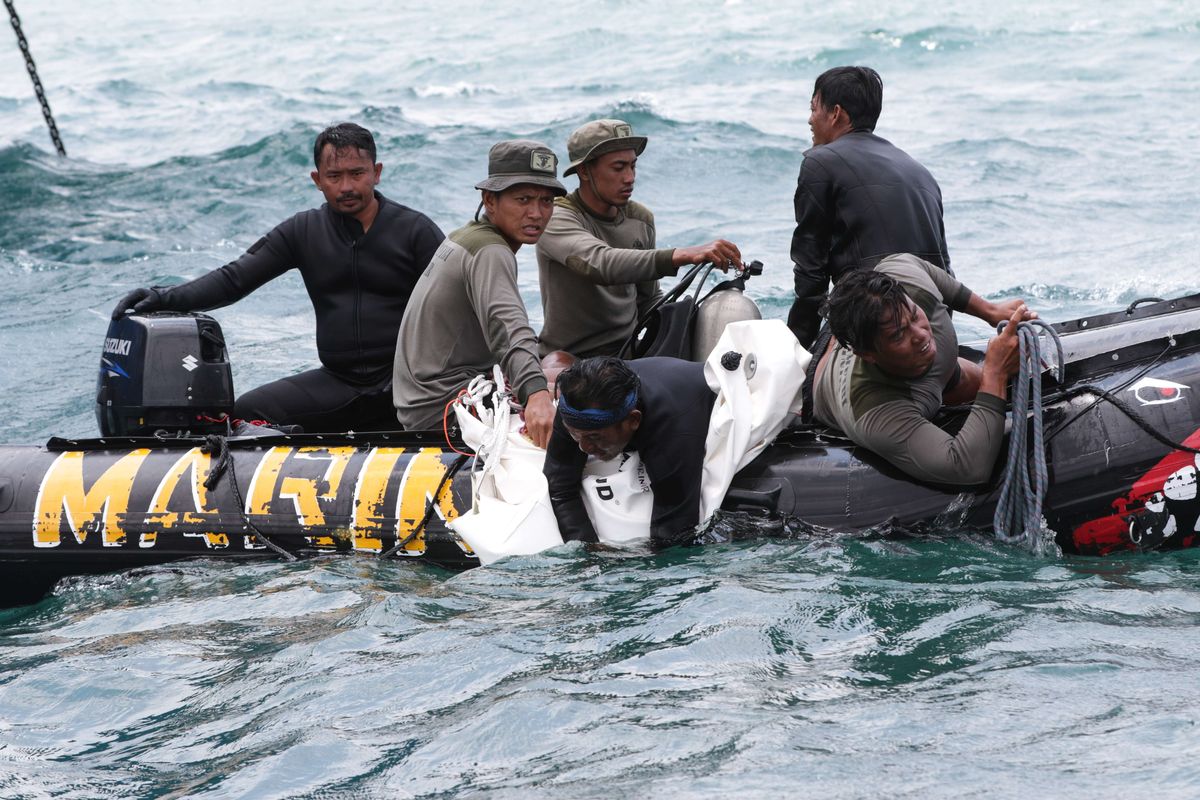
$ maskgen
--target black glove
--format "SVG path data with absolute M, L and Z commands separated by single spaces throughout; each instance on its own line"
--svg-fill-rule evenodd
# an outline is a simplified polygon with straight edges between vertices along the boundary
M 150 312 L 160 308 L 162 303 L 159 293 L 155 289 L 139 288 L 131 291 L 121 299 L 112 312 L 112 319 L 117 320 L 123 317 L 128 310 L 137 313 Z

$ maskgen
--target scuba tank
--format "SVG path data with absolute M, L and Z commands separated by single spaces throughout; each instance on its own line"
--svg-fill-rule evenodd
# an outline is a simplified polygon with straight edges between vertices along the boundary
M 664 356 L 704 362 L 730 322 L 763 319 L 756 303 L 744 295 L 745 281 L 748 277 L 762 274 L 763 264 L 753 260 L 733 278 L 720 282 L 707 294 L 701 297 L 704 284 L 715 265 L 706 262 L 695 266 L 681 278 L 677 285 L 662 296 L 640 320 L 634 332 L 621 348 L 620 357 L 638 358 Z M 697 283 L 693 295 L 684 295 L 693 283 Z
M 728 323 L 749 320 L 761 320 L 762 316 L 757 304 L 744 294 L 746 276 L 762 274 L 762 263 L 755 261 L 746 266 L 746 270 L 734 278 L 721 282 L 699 303 L 693 326 L 691 344 L 691 358 L 695 361 L 705 361 L 721 337 Z

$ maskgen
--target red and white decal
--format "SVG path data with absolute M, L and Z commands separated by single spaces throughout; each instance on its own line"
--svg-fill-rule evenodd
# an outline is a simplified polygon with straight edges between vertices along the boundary
M 1200 454 L 1176 450 L 1165 456 L 1133 484 L 1129 492 L 1113 501 L 1114 514 L 1084 523 L 1073 530 L 1072 537 L 1077 550 L 1082 553 L 1101 555 L 1121 549 L 1154 549 L 1162 546 L 1175 547 L 1188 547 L 1200 544 L 1200 494 L 1197 489 L 1200 472 Z M 1192 448 L 1200 448 L 1200 430 L 1192 433 L 1182 444 Z
M 1181 399 L 1185 390 L 1191 388 L 1186 385 L 1167 380 L 1149 377 L 1144 377 L 1126 390 L 1133 393 L 1140 404 L 1144 406 L 1162 405 L 1172 403 Z

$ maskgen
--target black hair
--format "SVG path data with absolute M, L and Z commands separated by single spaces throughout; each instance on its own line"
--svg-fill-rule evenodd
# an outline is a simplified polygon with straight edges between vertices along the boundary
M 909 312 L 909 299 L 902 285 L 894 277 L 872 270 L 854 269 L 843 276 L 835 285 L 821 309 L 834 337 L 857 352 L 874 352 L 877 347 L 877 338 L 881 327 L 890 321 L 904 319 Z
M 595 408 L 607 411 L 615 411 L 623 407 L 629 394 L 640 389 L 640 379 L 623 360 L 609 356 L 602 356 L 581 360 L 559 374 L 556 384 L 557 391 L 573 407 L 579 409 Z
M 843 66 L 829 69 L 816 78 L 813 94 L 825 110 L 832 110 L 834 106 L 841 106 L 849 117 L 854 130 L 873 131 L 881 112 L 883 85 L 880 75 L 872 68 L 860 66 Z
M 370 131 L 354 123 L 344 122 L 327 127 L 315 139 L 313 156 L 315 165 L 319 170 L 322 153 L 326 145 L 332 145 L 335 152 L 350 148 L 356 148 L 369 156 L 374 165 L 376 161 L 377 154 L 375 141 Z

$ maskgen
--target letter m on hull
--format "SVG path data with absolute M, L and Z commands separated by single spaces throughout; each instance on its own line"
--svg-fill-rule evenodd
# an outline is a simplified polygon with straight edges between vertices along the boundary
M 99 535 L 104 546 L 121 546 L 127 539 L 123 521 L 127 513 L 134 480 L 139 468 L 150 451 L 144 448 L 130 452 L 108 465 L 100 475 L 85 488 L 84 452 L 64 452 L 57 458 L 43 477 L 39 490 L 33 523 L 33 540 L 36 547 L 54 547 L 60 544 L 64 525 L 74 536 L 77 543 L 83 544 L 92 531 Z

